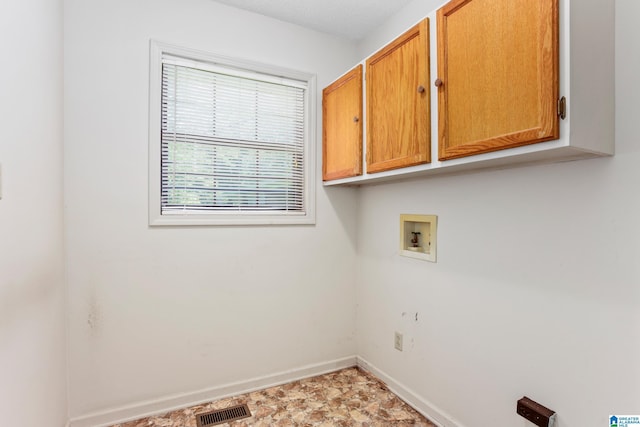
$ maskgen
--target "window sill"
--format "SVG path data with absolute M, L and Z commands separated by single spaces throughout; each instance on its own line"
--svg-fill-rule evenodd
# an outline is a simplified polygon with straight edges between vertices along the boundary
M 315 216 L 308 214 L 285 214 L 281 215 L 248 213 L 218 214 L 205 214 L 191 213 L 185 214 L 151 215 L 149 219 L 149 225 L 153 227 L 170 226 L 244 226 L 267 225 L 315 225 Z

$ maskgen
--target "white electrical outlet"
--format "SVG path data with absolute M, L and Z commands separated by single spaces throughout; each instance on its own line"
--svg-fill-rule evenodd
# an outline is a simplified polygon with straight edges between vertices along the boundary
M 397 332 L 395 332 L 394 341 L 394 345 L 395 349 L 400 350 L 398 351 L 403 351 L 403 336 L 401 333 Z

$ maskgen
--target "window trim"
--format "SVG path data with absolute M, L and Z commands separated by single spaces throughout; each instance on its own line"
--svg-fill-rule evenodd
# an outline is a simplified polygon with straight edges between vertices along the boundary
M 149 226 L 237 225 L 282 225 L 315 224 L 316 182 L 316 76 L 312 74 L 250 61 L 232 58 L 150 40 L 149 87 L 149 150 L 148 179 L 149 197 L 148 202 Z M 262 73 L 274 76 L 306 82 L 305 105 L 304 164 L 304 200 L 305 212 L 284 212 L 280 213 L 270 212 L 216 212 L 161 215 L 161 128 L 162 58 L 164 54 L 181 57 L 189 60 Z

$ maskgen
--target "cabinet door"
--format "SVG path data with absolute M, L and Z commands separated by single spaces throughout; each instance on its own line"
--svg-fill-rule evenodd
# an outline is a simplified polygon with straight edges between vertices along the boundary
M 362 175 L 362 66 L 361 64 L 323 90 L 323 181 Z
M 368 59 L 366 63 L 367 127 L 367 172 L 372 173 L 430 162 L 430 104 L 429 75 L 429 20 L 425 19 Z
M 437 11 L 438 47 L 438 69 L 439 159 L 444 160 L 524 145 L 559 138 L 559 121 L 557 113 L 558 87 L 558 0 L 453 0 Z

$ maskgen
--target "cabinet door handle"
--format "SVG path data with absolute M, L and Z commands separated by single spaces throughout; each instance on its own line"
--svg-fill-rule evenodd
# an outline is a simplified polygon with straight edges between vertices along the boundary
M 353 118 L 353 122 L 355 123 L 359 122 L 359 118 L 358 116 L 354 116 Z
M 420 93 L 426 92 L 425 91 L 425 87 L 421 85 L 419 85 L 417 89 L 417 92 Z
M 436 87 L 441 87 L 443 85 L 443 81 L 439 78 L 437 78 L 434 83 Z

